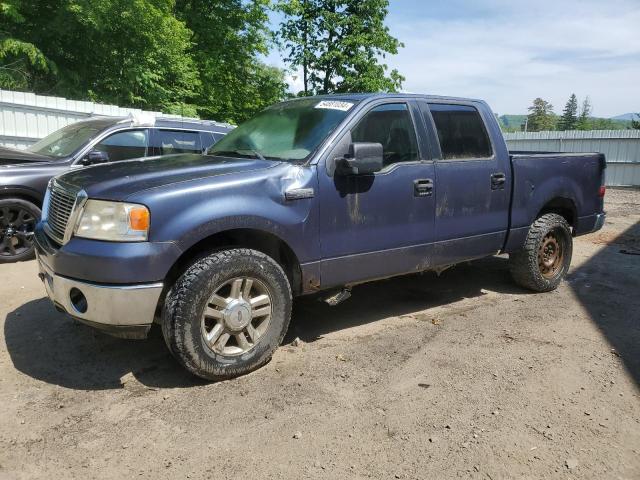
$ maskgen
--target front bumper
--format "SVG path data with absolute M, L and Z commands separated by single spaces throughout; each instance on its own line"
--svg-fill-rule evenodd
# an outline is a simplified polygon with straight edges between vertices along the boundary
M 38 254 L 39 273 L 47 294 L 56 307 L 82 322 L 116 336 L 127 338 L 145 338 L 153 321 L 163 287 L 162 283 L 126 285 L 113 285 L 92 283 L 69 278 L 58 275 L 51 270 Z
M 112 242 L 92 240 L 74 237 L 63 247 L 55 243 L 45 234 L 42 222 L 36 226 L 34 237 L 35 248 L 40 257 L 52 271 L 61 276 L 99 284 L 124 285 L 161 282 L 183 252 L 174 242 Z

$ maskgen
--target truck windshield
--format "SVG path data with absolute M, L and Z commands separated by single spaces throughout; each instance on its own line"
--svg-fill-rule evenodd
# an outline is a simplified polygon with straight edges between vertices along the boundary
M 282 161 L 299 161 L 306 160 L 347 115 L 350 109 L 356 104 L 352 101 L 332 100 L 314 98 L 307 98 L 278 104 L 268 108 L 229 133 L 209 150 L 209 155 L 218 155 L 248 157 Z
M 69 125 L 50 134 L 29 147 L 27 150 L 33 153 L 58 158 L 68 157 L 82 147 L 91 139 L 102 130 L 97 125 L 88 125 L 82 122 L 73 124 Z

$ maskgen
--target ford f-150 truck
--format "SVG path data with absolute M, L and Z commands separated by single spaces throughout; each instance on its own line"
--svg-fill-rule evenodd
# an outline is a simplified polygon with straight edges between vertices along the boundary
M 169 350 L 191 373 L 211 380 L 242 375 L 265 364 L 283 339 L 289 323 L 293 296 L 323 291 L 333 305 L 346 298 L 355 284 L 397 275 L 443 269 L 460 262 L 507 252 L 513 277 L 519 285 L 541 293 L 555 289 L 570 267 L 573 237 L 600 229 L 605 219 L 603 209 L 605 160 L 602 154 L 509 153 L 491 109 L 482 100 L 399 94 L 361 94 L 311 97 L 284 102 L 268 108 L 224 137 L 204 157 L 190 154 L 101 165 L 67 173 L 51 181 L 35 236 L 41 275 L 48 295 L 56 306 L 82 322 L 126 338 L 144 337 L 154 322 L 160 323 Z

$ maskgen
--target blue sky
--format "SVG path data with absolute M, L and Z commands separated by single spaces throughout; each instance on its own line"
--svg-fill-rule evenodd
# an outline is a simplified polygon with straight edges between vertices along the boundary
M 570 94 L 575 93 L 581 99 L 589 95 L 596 115 L 606 117 L 640 110 L 640 0 L 430 0 L 391 0 L 387 23 L 392 34 L 406 45 L 398 55 L 385 59 L 390 68 L 396 68 L 405 76 L 404 89 L 411 92 L 475 97 L 487 100 L 497 113 L 523 114 L 536 96 L 550 100 L 559 114 Z M 269 63 L 284 66 L 278 52 L 272 52 L 267 59 Z M 300 90 L 299 75 L 291 71 L 288 81 Z M 272 16 L 272 27 L 277 27 L 280 18 Z

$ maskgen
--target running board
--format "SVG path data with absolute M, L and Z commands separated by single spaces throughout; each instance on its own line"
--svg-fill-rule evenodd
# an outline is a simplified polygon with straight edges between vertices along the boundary
M 338 291 L 330 296 L 325 298 L 324 302 L 331 306 L 335 306 L 351 297 L 351 290 L 346 288 L 341 289 L 343 290 Z

